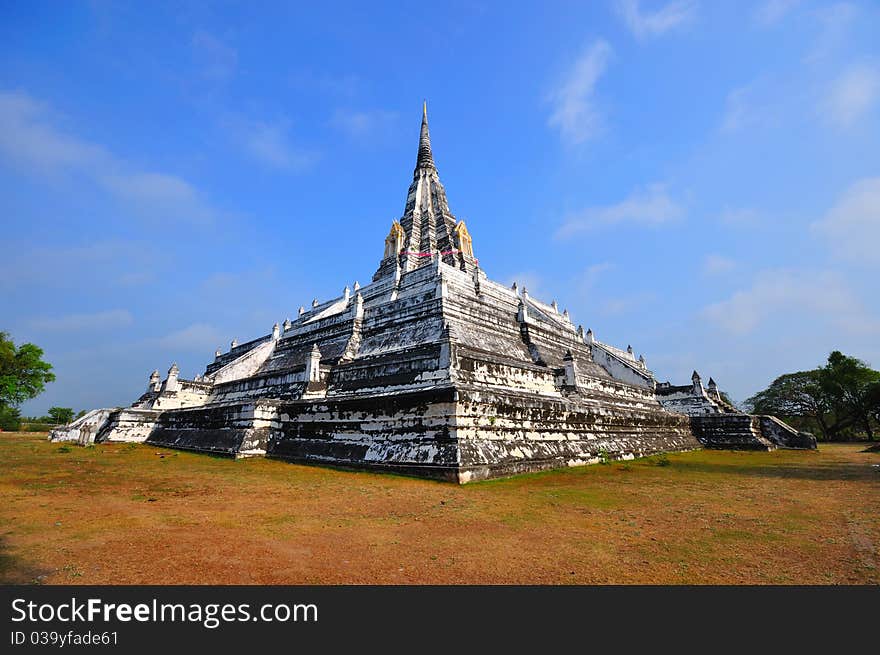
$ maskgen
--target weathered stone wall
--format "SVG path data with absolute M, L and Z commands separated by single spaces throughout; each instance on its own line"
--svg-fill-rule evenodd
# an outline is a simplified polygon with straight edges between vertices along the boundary
M 266 445 L 271 429 L 277 427 L 277 401 L 257 400 L 250 402 L 173 410 L 162 413 L 147 442 L 154 445 L 236 457 L 244 457 L 265 454 Z
M 777 446 L 762 435 L 759 417 L 743 414 L 713 414 L 701 416 L 690 416 L 692 431 L 699 441 L 706 447 L 739 450 L 774 450 Z
M 267 446 L 267 456 L 302 463 L 317 463 L 392 471 L 457 482 L 458 451 L 453 431 L 455 416 L 455 391 L 450 386 L 431 390 L 402 393 L 389 393 L 363 398 L 309 400 L 282 404 L 278 409 L 279 427 L 273 431 Z
M 48 439 L 54 442 L 72 442 L 82 445 L 93 444 L 98 433 L 106 423 L 109 417 L 117 409 L 111 408 L 92 410 L 83 416 L 66 425 L 56 427 L 49 432 Z
M 780 420 L 773 416 L 763 415 L 759 417 L 762 436 L 779 447 L 799 449 L 815 449 L 817 446 L 816 439 L 812 434 L 798 431 Z
M 656 406 L 650 408 L 609 404 L 597 398 L 589 398 L 579 394 L 557 399 L 504 391 L 460 388 L 455 432 L 461 453 L 460 482 L 557 467 L 593 463 L 602 459 L 629 459 L 659 452 L 697 449 L 701 444 L 692 436 L 688 418 L 668 413 Z

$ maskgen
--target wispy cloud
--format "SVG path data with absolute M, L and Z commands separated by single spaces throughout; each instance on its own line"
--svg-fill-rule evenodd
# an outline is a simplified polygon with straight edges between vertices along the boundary
M 28 324 L 34 329 L 42 331 L 67 332 L 85 330 L 94 331 L 128 326 L 134 322 L 131 314 L 128 310 L 116 309 L 90 313 L 81 313 L 32 319 Z
M 113 240 L 101 240 L 82 245 L 56 246 L 36 245 L 31 243 L 9 244 L 11 251 L 0 258 L 0 289 L 10 290 L 35 285 L 42 289 L 52 289 L 76 287 L 95 288 L 95 283 L 107 283 L 122 285 L 142 282 L 152 278 L 154 269 L 164 263 L 163 254 L 148 242 Z
M 699 3 L 694 0 L 679 0 L 671 2 L 656 10 L 650 11 L 642 9 L 640 0 L 617 0 L 616 9 L 633 35 L 638 39 L 659 36 L 689 23 L 696 18 Z
M 373 139 L 389 133 L 397 122 L 398 116 L 396 112 L 381 110 L 361 110 L 339 109 L 334 114 L 331 120 L 331 124 L 353 138 L 359 140 Z
M 162 348 L 175 351 L 190 352 L 213 352 L 217 347 L 221 347 L 232 340 L 226 337 L 214 326 L 204 323 L 195 323 L 183 328 L 153 340 L 156 345 Z
M 763 27 L 769 27 L 778 23 L 786 16 L 792 12 L 803 0 L 766 0 L 758 6 L 757 6 L 753 13 L 753 20 L 756 25 Z
M 684 215 L 684 209 L 669 196 L 664 185 L 654 184 L 645 189 L 638 190 L 621 202 L 610 206 L 588 208 L 569 216 L 555 234 L 557 238 L 569 238 L 599 228 L 625 223 L 629 223 L 654 226 L 680 220 Z
M 858 180 L 847 189 L 823 218 L 811 225 L 812 232 L 829 244 L 833 253 L 837 256 L 853 264 L 872 265 L 880 264 L 880 185 L 880 176 Z
M 862 63 L 850 67 L 833 81 L 822 105 L 822 111 L 826 119 L 833 124 L 840 127 L 849 127 L 856 123 L 873 109 L 880 97 L 880 65 L 873 63 Z
M 579 286 L 581 291 L 589 291 L 596 285 L 603 274 L 609 270 L 613 269 L 613 265 L 607 262 L 601 262 L 596 264 L 591 265 L 580 274 L 578 278 Z
M 203 76 L 210 79 L 220 81 L 228 79 L 234 75 L 238 66 L 238 53 L 236 49 L 228 45 L 214 35 L 203 30 L 199 30 L 193 35 L 191 44 L 196 65 L 200 70 Z
M 252 159 L 272 168 L 296 172 L 302 171 L 310 167 L 316 159 L 315 153 L 294 145 L 290 135 L 291 121 L 287 119 L 272 121 L 255 121 L 239 118 L 225 120 L 225 124 L 233 139 Z
M 713 253 L 706 255 L 703 261 L 703 272 L 708 275 L 718 275 L 732 271 L 736 266 L 735 260 L 725 256 Z
M 522 271 L 507 277 L 506 282 L 507 286 L 512 286 L 515 282 L 520 290 L 525 289 L 532 295 L 539 296 L 542 290 L 543 282 L 541 276 L 533 271 Z
M 762 215 L 757 210 L 750 208 L 739 208 L 725 207 L 721 212 L 719 216 L 719 221 L 723 224 L 735 227 L 753 227 L 759 224 Z
M 598 309 L 599 314 L 606 317 L 618 316 L 632 312 L 637 310 L 656 299 L 656 294 L 645 292 L 624 296 L 620 296 L 606 300 L 602 303 Z
M 23 92 L 0 92 L 0 155 L 24 171 L 41 178 L 59 174 L 75 175 L 90 180 L 119 201 L 128 212 L 153 220 L 178 221 L 197 223 L 208 223 L 216 217 L 216 211 L 205 202 L 197 189 L 181 177 L 161 172 L 137 170 L 102 146 L 79 138 L 58 126 L 61 120 L 55 116 L 49 107 Z
M 554 109 L 547 122 L 551 127 L 558 128 L 564 140 L 571 144 L 580 144 L 594 137 L 602 128 L 602 119 L 600 113 L 595 106 L 594 87 L 607 67 L 612 51 L 608 43 L 603 40 L 597 40 L 583 51 L 560 85 L 549 96 Z
M 789 321 L 799 324 L 814 323 L 818 320 L 828 320 L 835 325 L 850 332 L 861 332 L 867 329 L 875 330 L 880 328 L 880 322 L 868 315 L 841 275 L 832 271 L 800 271 L 783 269 L 761 271 L 755 277 L 751 287 L 737 292 L 727 300 L 708 305 L 701 312 L 702 317 L 723 331 L 735 335 L 746 335 L 772 319 L 777 319 L 777 329 L 785 329 L 782 323 Z

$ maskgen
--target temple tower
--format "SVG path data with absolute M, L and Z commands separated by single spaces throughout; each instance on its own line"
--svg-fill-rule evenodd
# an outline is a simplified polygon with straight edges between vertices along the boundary
M 478 269 L 478 263 L 473 254 L 472 240 L 464 221 L 458 221 L 449 209 L 446 194 L 433 159 L 427 116 L 426 104 L 424 103 L 416 165 L 402 218 L 392 222 L 389 234 L 385 241 L 385 248 L 382 261 L 373 279 L 375 280 L 395 272 L 398 265 L 403 273 L 430 264 L 439 252 L 442 262 L 470 272 Z

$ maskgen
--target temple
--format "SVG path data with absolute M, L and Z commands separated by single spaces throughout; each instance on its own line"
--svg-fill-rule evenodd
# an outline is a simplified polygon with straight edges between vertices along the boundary
M 744 448 L 815 447 L 813 436 L 797 432 L 776 418 L 746 415 L 724 401 L 713 380 L 706 389 L 695 370 L 691 386 L 657 383 L 643 356 L 609 345 L 573 323 L 567 311 L 532 297 L 526 289 L 490 281 L 474 254 L 474 242 L 466 225 L 452 214 L 433 156 L 426 109 L 423 105 L 417 159 L 402 216 L 392 221 L 371 283 L 346 286 L 340 296 L 300 308 L 295 319 L 276 323 L 267 335 L 217 351 L 202 373 L 182 379 L 174 363 L 164 379 L 154 370 L 144 393 L 131 407 L 95 410 L 50 434 L 50 438 L 85 444 L 110 440 L 143 441 L 155 445 L 238 457 L 265 456 L 298 462 L 390 471 L 463 483 L 503 475 L 704 447 Z

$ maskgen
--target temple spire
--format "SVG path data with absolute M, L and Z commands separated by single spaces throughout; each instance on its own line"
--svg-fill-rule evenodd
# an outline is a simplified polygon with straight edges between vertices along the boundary
M 428 126 L 426 100 L 423 103 L 423 114 L 420 134 L 418 154 L 416 170 L 427 167 L 435 168 L 432 153 Z

